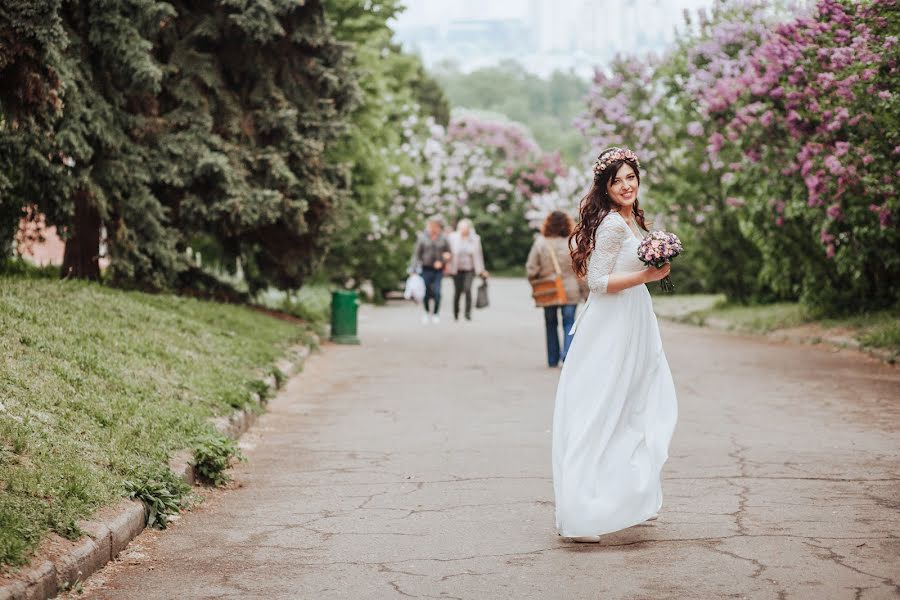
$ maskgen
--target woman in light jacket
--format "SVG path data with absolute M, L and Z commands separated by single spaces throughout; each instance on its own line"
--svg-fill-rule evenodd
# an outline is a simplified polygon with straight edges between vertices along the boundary
M 475 274 L 488 278 L 488 273 L 485 269 L 483 253 L 480 237 L 475 232 L 472 223 L 469 219 L 461 219 L 458 223 L 456 231 L 450 234 L 449 239 L 451 251 L 451 257 L 447 267 L 447 273 L 453 277 L 455 291 L 453 305 L 454 321 L 459 319 L 460 299 L 465 296 L 465 319 L 471 320 L 472 295 L 471 290 Z
M 572 338 L 569 332 L 574 322 L 577 305 L 585 296 L 585 284 L 576 275 L 572 268 L 568 240 L 574 226 L 572 218 L 562 211 L 553 211 L 546 218 L 542 226 L 541 235 L 536 238 L 527 258 L 526 270 L 529 281 L 555 278 L 556 270 L 550 253 L 554 252 L 560 269 L 566 297 L 566 303 L 543 306 L 546 330 L 547 358 L 549 367 L 555 367 L 565 360 Z M 559 324 L 558 317 L 561 312 L 564 342 L 560 351 Z

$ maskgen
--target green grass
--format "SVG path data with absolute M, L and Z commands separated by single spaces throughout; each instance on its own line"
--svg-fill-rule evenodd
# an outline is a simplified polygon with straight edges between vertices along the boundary
M 857 340 L 863 348 L 887 349 L 889 356 L 897 356 L 900 352 L 900 310 L 889 310 L 867 313 L 850 317 L 817 319 L 799 303 L 779 303 L 749 306 L 730 304 L 720 295 L 654 296 L 654 309 L 660 317 L 698 325 L 716 324 L 739 332 L 762 334 L 806 325 L 815 330 L 810 339 L 826 340 L 830 333 L 836 337 L 850 337 Z
M 99 285 L 18 275 L 0 277 L 0 497 L 0 564 L 22 564 L 49 530 L 71 538 L 80 535 L 76 523 L 126 493 L 126 480 L 134 484 L 166 478 L 160 475 L 173 451 L 191 447 L 210 434 L 208 418 L 247 404 L 258 381 L 289 346 L 307 335 L 303 327 L 244 308 L 170 296 L 117 291 Z
M 821 324 L 826 327 L 838 327 L 856 330 L 856 337 L 862 345 L 867 347 L 891 349 L 896 353 L 900 350 L 900 310 L 888 310 L 865 314 L 837 320 L 833 319 L 822 320 Z
M 653 311 L 660 317 L 675 320 L 683 320 L 696 313 L 709 309 L 724 301 L 724 295 L 704 294 L 673 294 L 657 293 L 653 295 Z
M 280 290 L 270 289 L 260 293 L 257 298 L 258 302 L 263 306 L 270 309 L 281 311 L 310 323 L 320 336 L 325 336 L 325 324 L 330 320 L 331 306 L 331 287 L 326 284 L 312 283 L 296 291 L 288 293 Z
M 733 330 L 752 333 L 766 333 L 779 329 L 799 326 L 809 321 L 805 311 L 798 303 L 778 303 L 756 306 L 731 305 L 724 303 L 717 303 L 714 307 L 693 313 L 693 319 L 698 319 L 701 323 L 713 319 L 726 322 Z

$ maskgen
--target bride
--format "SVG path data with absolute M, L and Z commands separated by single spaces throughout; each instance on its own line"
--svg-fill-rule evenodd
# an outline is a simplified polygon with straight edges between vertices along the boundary
M 644 284 L 667 277 L 671 265 L 647 268 L 637 257 L 637 248 L 647 227 L 638 202 L 640 175 L 638 158 L 630 149 L 610 148 L 602 152 L 595 163 L 593 185 L 580 205 L 581 218 L 572 236 L 572 257 L 574 272 L 587 279 L 591 292 L 587 305 L 571 329 L 576 331 L 560 377 L 554 410 L 552 455 L 557 529 L 560 535 L 579 541 L 599 541 L 599 536 L 655 518 L 662 504 L 660 475 L 677 418 L 677 404 L 673 381 L 663 349 L 650 295 Z

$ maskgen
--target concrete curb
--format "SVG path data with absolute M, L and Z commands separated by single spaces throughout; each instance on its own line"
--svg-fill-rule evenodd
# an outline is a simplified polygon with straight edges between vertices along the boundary
M 0 600 L 44 600 L 52 598 L 97 572 L 113 559 L 135 538 L 145 529 L 148 513 L 144 504 L 137 500 L 124 500 L 109 511 L 110 517 L 77 523 L 85 534 L 73 548 L 52 561 L 38 557 L 28 566 L 17 573 L 17 579 L 0 587 Z M 254 393 L 254 406 L 249 409 L 236 410 L 231 416 L 214 419 L 213 423 L 218 431 L 237 440 L 258 418 L 260 410 L 267 403 Z M 288 378 L 300 371 L 311 351 L 309 346 L 295 346 L 289 350 L 287 356 L 276 363 L 276 368 Z M 185 450 L 176 454 L 170 462 L 170 468 L 188 484 L 192 486 L 196 478 L 189 451 Z M 273 395 L 279 388 L 278 381 L 274 374 L 269 374 L 263 380 Z

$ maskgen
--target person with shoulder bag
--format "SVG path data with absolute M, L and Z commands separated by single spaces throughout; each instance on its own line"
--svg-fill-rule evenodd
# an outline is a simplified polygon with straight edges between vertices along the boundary
M 533 296 L 536 306 L 544 309 L 548 366 L 554 368 L 564 361 L 573 337 L 569 332 L 574 322 L 578 302 L 584 298 L 584 285 L 579 279 L 572 268 L 568 240 L 575 225 L 570 216 L 561 211 L 553 211 L 546 218 L 542 226 L 541 235 L 537 237 L 529 252 L 526 264 L 527 277 L 532 286 Z M 560 316 L 563 328 L 563 344 L 560 348 L 559 326 Z

